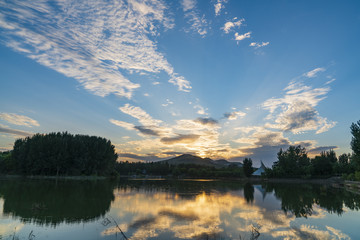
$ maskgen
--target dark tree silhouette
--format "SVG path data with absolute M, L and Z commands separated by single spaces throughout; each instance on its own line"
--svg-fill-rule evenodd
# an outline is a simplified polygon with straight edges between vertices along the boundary
M 66 132 L 61 133 L 36 134 L 31 137 L 16 140 L 12 153 L 12 159 L 14 162 L 15 172 L 25 175 L 108 175 L 113 171 L 117 156 L 115 152 L 114 147 L 109 140 L 100 137 L 83 135 L 73 135 Z
M 243 170 L 246 177 L 250 177 L 253 172 L 252 162 L 251 158 L 245 158 L 243 162 Z

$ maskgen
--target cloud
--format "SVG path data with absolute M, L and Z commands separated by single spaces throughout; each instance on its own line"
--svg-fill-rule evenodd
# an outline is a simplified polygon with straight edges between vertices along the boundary
M 224 117 L 230 120 L 236 120 L 239 116 L 240 118 L 246 116 L 246 113 L 245 113 L 241 111 L 233 111 L 235 112 L 225 113 L 224 112 Z
M 241 152 L 238 157 L 233 157 L 229 160 L 241 160 L 245 157 L 249 157 L 253 159 L 254 165 L 260 165 L 260 159 L 264 162 L 266 166 L 271 166 L 273 162 L 277 160 L 277 153 L 280 148 L 286 149 L 292 144 L 289 139 L 284 137 L 282 132 L 271 131 L 266 129 L 262 127 L 255 127 L 251 130 L 247 129 L 245 136 L 233 141 L 235 142 L 247 145 L 239 148 L 240 152 Z
M 183 143 L 187 144 L 195 142 L 201 136 L 194 134 L 179 134 L 178 136 L 174 137 L 164 137 L 160 139 L 161 142 L 165 144 L 176 144 L 180 143 L 185 144 Z
M 181 4 L 184 12 L 185 12 L 185 18 L 187 18 L 192 30 L 196 32 L 203 37 L 207 34 L 207 31 L 208 25 L 204 14 L 201 18 L 196 8 L 196 0 L 182 0 Z
M 333 78 L 332 79 L 326 82 L 325 85 L 329 85 L 330 84 L 336 80 L 337 79 Z
M 15 135 L 29 137 L 27 136 L 31 136 L 34 134 L 32 133 L 20 130 L 13 129 L 9 128 L 5 128 L 0 126 L 0 132 L 11 134 Z
M 128 130 L 133 130 L 135 126 L 134 124 L 129 123 L 117 120 L 112 119 L 108 120 L 115 125 L 122 127 Z
M 173 74 L 169 82 L 177 86 L 179 91 L 189 92 L 192 87 L 191 86 L 190 82 L 185 79 L 184 77 L 180 76 L 176 75 L 178 74 Z
M 230 21 L 226 22 L 222 28 L 227 35 L 231 30 L 233 28 L 237 27 L 239 28 L 245 20 L 246 19 L 241 19 L 237 21 L 234 20 L 237 20 L 237 18 L 232 19 L 235 21 Z M 237 32 L 235 35 L 236 36 Z
M 194 0 L 182 0 L 181 4 L 183 8 L 183 12 L 184 10 L 185 12 L 193 9 L 193 7 L 194 9 L 196 5 L 196 1 Z
M 160 120 L 154 119 L 147 113 L 142 109 L 139 107 L 132 106 L 129 104 L 125 104 L 124 106 L 119 108 L 122 112 L 131 116 L 139 120 L 139 121 L 142 125 L 149 126 L 158 126 L 163 122 Z
M 243 39 L 250 38 L 251 36 L 251 32 L 248 32 L 244 34 L 240 35 L 236 32 L 235 35 L 235 40 L 238 41 L 245 40 Z
M 319 153 L 323 152 L 336 149 L 339 147 L 335 146 L 322 146 L 320 147 L 316 147 L 309 150 L 308 149 L 308 153 L 313 155 L 317 154 L 321 154 Z
M 154 155 L 139 155 L 131 153 L 118 153 L 118 156 L 120 160 L 124 160 L 123 158 L 128 159 L 132 159 L 144 161 L 157 161 L 164 160 L 164 158 L 159 158 L 158 156 Z
M 224 8 L 225 8 L 224 3 L 228 2 L 226 1 L 228 0 L 217 0 L 217 1 L 214 5 L 215 15 L 218 16 L 220 15 L 220 11 Z
M 202 118 L 200 117 L 194 120 L 194 121 L 203 125 L 217 125 L 218 123 L 218 121 L 212 118 Z
M 198 109 L 197 113 L 201 115 L 206 115 L 207 113 L 206 114 L 206 109 L 200 105 L 196 105 L 192 108 L 197 109 Z
M 255 49 L 269 45 L 269 42 L 265 42 L 259 43 L 253 42 L 248 46 L 251 46 L 255 48 Z
M 154 129 L 152 129 L 149 127 L 139 126 L 135 126 L 134 129 L 138 130 L 140 132 L 145 135 L 156 136 L 160 136 L 160 132 Z
M 141 72 L 157 73 L 164 72 L 168 74 L 172 83 L 178 86 L 180 90 L 190 90 L 190 84 L 186 79 L 178 75 L 162 53 L 158 52 L 156 42 L 152 40 L 154 36 L 159 35 L 161 30 L 171 29 L 174 25 L 172 20 L 166 14 L 168 8 L 163 1 L 158 0 L 150 1 L 146 0 L 142 1 L 132 0 L 128 1 L 116 1 L 109 4 L 105 1 L 87 2 L 71 1 L 39 2 L 35 5 L 26 1 L 13 1 L 6 3 L 0 3 L 2 10 L 0 14 L 1 24 L 1 42 L 12 49 L 21 53 L 43 65 L 67 76 L 76 79 L 84 88 L 93 93 L 102 97 L 112 94 L 124 97 L 131 98 L 134 90 L 141 86 L 130 81 L 122 72 Z
M 161 105 L 165 107 L 166 107 L 166 106 L 174 104 L 173 103 L 171 100 L 167 99 L 166 98 L 166 103 Z
M 152 82 L 153 85 L 157 85 L 161 83 L 157 81 L 154 82 Z
M 304 76 L 307 76 L 305 77 L 312 78 L 317 76 L 315 75 L 319 72 L 323 72 L 327 69 L 323 68 L 316 68 L 304 74 Z
M 22 126 L 30 127 L 37 126 L 37 127 L 41 125 L 35 120 L 29 117 L 23 115 L 19 115 L 14 113 L 0 113 L 0 119 L 1 119 L 11 124 Z
M 274 98 L 266 100 L 263 104 L 263 108 L 271 111 L 267 118 L 269 120 L 275 117 L 275 124 L 267 124 L 268 127 L 278 129 L 285 131 L 290 131 L 296 134 L 306 131 L 315 130 L 317 134 L 324 132 L 335 126 L 337 122 L 328 121 L 327 118 L 321 117 L 317 110 L 315 108 L 321 100 L 325 98 L 330 89 L 329 87 L 312 89 L 310 86 L 306 86 L 300 82 L 292 82 L 283 90 L 286 90 L 285 95 L 281 98 Z

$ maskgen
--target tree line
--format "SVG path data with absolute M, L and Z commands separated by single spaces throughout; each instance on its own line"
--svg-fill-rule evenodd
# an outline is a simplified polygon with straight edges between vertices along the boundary
M 171 176 L 176 177 L 211 178 L 224 178 L 222 177 L 231 178 L 240 178 L 244 177 L 243 168 L 239 167 L 235 165 L 231 165 L 227 167 L 218 168 L 212 167 L 193 164 L 187 164 L 171 165 L 166 162 L 152 162 L 148 163 L 140 162 L 127 162 L 117 162 L 115 168 L 116 172 L 122 176 L 143 175 Z
M 333 150 L 323 151 L 320 155 L 313 158 L 309 158 L 305 148 L 300 146 L 291 146 L 284 152 L 281 148 L 277 155 L 278 161 L 274 162 L 272 169 L 266 169 L 266 177 L 280 177 L 307 178 L 328 177 L 336 175 L 348 180 L 356 180 L 360 181 L 360 120 L 356 123 L 352 123 L 350 128 L 352 136 L 351 145 L 353 152 L 352 154 L 341 154 L 338 158 Z
M 117 155 L 114 147 L 109 140 L 100 137 L 84 135 L 75 135 L 65 132 L 59 133 L 40 134 L 36 134 L 30 137 L 16 140 L 12 151 L 8 152 L 3 152 L 0 156 L 0 172 L 8 174 L 35 175 L 63 175 L 67 176 L 82 175 L 110 175 L 114 170 L 114 166 L 117 159 Z
M 76 175 L 159 175 L 163 176 L 211 178 L 222 177 L 232 177 L 237 178 L 250 177 L 254 170 L 251 158 L 246 158 L 243 162 L 243 167 L 232 166 L 219 168 L 190 164 L 170 165 L 166 163 L 157 162 L 143 163 L 117 162 L 117 155 L 114 147 L 109 140 L 100 137 L 84 135 L 73 135 L 66 132 L 60 133 L 36 134 L 31 137 L 16 140 L 12 151 L 0 153 L 0 173 L 30 175 L 63 175 L 67 176 Z M 274 162 L 272 169 L 266 169 L 265 176 L 271 178 L 289 178 L 323 178 L 341 174 L 344 179 L 360 181 L 360 120 L 350 126 L 352 136 L 351 145 L 353 154 L 342 154 L 338 158 L 333 150 L 321 152 L 321 154 L 313 158 L 309 157 L 305 148 L 300 146 L 291 146 L 286 150 L 280 149 L 277 155 L 278 161 Z

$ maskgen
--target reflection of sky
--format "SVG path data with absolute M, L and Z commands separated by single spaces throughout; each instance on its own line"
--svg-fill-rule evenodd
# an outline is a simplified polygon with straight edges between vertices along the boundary
M 122 190 L 117 190 L 116 199 L 109 214 L 117 219 L 120 228 L 132 239 L 143 239 L 147 238 L 158 239 L 170 239 L 214 238 L 219 239 L 223 238 L 238 239 L 241 235 L 243 239 L 249 239 L 253 225 L 258 228 L 262 239 L 351 239 L 335 227 L 340 218 L 336 216 L 336 221 L 328 222 L 326 212 L 314 205 L 314 214 L 307 219 L 297 218 L 292 214 L 285 214 L 281 209 L 281 202 L 276 199 L 273 194 L 268 193 L 265 197 L 259 189 L 255 188 L 253 203 L 247 203 L 242 194 L 238 191 L 224 193 L 214 192 L 208 194 L 202 193 L 190 198 L 183 198 L 178 195 L 165 192 L 154 192 L 148 191 L 126 192 Z M 116 228 L 112 227 L 102 232 L 103 236 L 114 234 Z M 313 224 L 319 219 L 318 225 Z
M 281 201 L 276 198 L 273 193 L 264 194 L 259 187 L 254 187 L 254 201 L 249 203 L 245 200 L 243 190 L 223 192 L 213 191 L 206 193 L 195 193 L 191 195 L 187 195 L 152 189 L 118 189 L 114 190 L 115 200 L 106 216 L 109 221 L 97 220 L 92 222 L 71 224 L 61 224 L 55 227 L 43 227 L 28 223 L 21 223 L 19 219 L 15 219 L 10 216 L 0 215 L 0 235 L 5 239 L 11 239 L 14 233 L 21 239 L 28 239 L 29 232 L 33 232 L 37 239 L 117 239 L 121 239 L 121 235 L 118 230 L 115 221 L 129 239 L 240 239 L 250 239 L 252 227 L 258 228 L 261 235 L 259 239 L 327 239 L 331 240 L 348 239 L 357 239 L 355 225 L 359 218 L 359 212 L 352 211 L 347 209 L 342 216 L 328 213 L 317 205 L 313 205 L 313 214 L 307 218 L 297 218 L 291 213 L 285 214 L 281 209 Z M 0 197 L 0 211 L 2 211 L 3 201 Z

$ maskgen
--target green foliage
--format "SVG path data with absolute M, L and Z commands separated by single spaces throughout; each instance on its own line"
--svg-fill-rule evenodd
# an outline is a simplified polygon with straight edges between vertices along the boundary
M 321 152 L 320 156 L 316 156 L 312 161 L 313 169 L 313 175 L 319 176 L 320 175 L 332 175 L 334 171 L 333 170 L 334 167 L 337 162 L 337 160 L 335 152 L 332 150 L 325 152 Z
M 273 164 L 273 170 L 269 170 L 266 172 L 268 176 L 275 177 L 297 177 L 308 174 L 310 167 L 310 162 L 306 152 L 305 148 L 303 148 L 299 145 L 300 146 L 291 146 L 284 152 L 281 148 L 278 154 L 278 161 Z
M 12 156 L 12 152 L 10 151 L 0 152 L 0 173 L 6 173 L 8 174 L 13 173 L 14 169 L 14 162 Z
M 117 158 L 114 147 L 109 140 L 100 137 L 83 135 L 73 135 L 65 132 L 63 133 L 36 134 L 31 137 L 16 140 L 12 154 L 12 158 L 14 162 L 14 172 L 25 175 L 109 175 L 112 171 Z
M 243 170 L 246 177 L 250 177 L 253 172 L 252 162 L 251 158 L 245 158 L 243 162 Z
M 356 171 L 354 175 L 355 175 L 354 178 L 355 176 L 355 181 L 360 181 L 360 171 Z
M 351 145 L 351 147 L 355 155 L 360 156 L 360 120 L 356 123 L 352 123 L 351 128 L 350 126 L 352 136 Z

